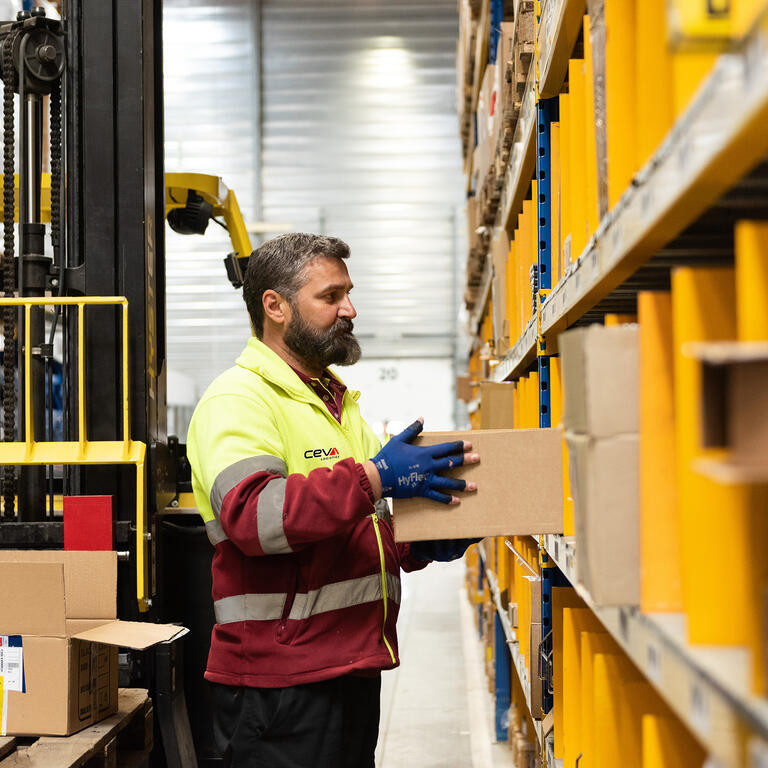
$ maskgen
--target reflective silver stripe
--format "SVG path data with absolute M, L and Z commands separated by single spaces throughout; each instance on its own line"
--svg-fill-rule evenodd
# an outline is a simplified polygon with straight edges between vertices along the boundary
M 269 455 L 260 455 L 243 459 L 227 467 L 219 473 L 214 482 L 210 494 L 210 502 L 214 515 L 219 515 L 224 497 L 245 478 L 257 472 L 266 472 L 286 476 L 288 471 L 286 465 L 280 458 Z
M 305 619 L 311 616 L 330 611 L 382 600 L 381 574 L 373 574 L 369 576 L 329 584 L 308 593 L 296 593 L 289 617 L 293 620 Z M 269 594 L 249 594 L 219 599 L 214 604 L 217 625 L 241 621 L 264 621 L 281 619 L 287 593 L 271 593 Z M 386 577 L 388 598 L 399 604 L 401 596 L 400 578 L 387 572 Z
M 207 535 L 212 545 L 215 546 L 220 542 L 228 540 L 228 537 L 224 531 L 219 520 L 214 518 L 213 520 L 206 522 L 205 526 Z
M 287 481 L 283 478 L 273 478 L 262 490 L 257 501 L 257 527 L 259 542 L 265 554 L 269 555 L 290 553 L 293 551 L 288 543 L 283 526 L 283 510 Z
M 223 598 L 214 603 L 216 623 L 220 625 L 235 622 L 247 620 L 280 620 L 287 595 L 283 593 L 267 593 L 265 594 L 249 594 Z

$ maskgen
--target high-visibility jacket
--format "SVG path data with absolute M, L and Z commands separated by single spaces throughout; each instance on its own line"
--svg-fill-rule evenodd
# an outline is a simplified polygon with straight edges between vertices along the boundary
M 340 424 L 329 412 L 324 403 L 273 350 L 252 337 L 234 367 L 219 375 L 199 401 L 189 427 L 187 448 L 196 502 L 215 550 L 212 569 L 215 618 L 206 675 L 209 681 L 233 685 L 280 687 L 318 681 L 347 674 L 370 674 L 398 665 L 396 623 L 400 598 L 400 568 L 415 570 L 425 564 L 410 557 L 408 545 L 396 545 L 385 503 L 374 504 L 370 484 L 361 464 L 379 451 L 380 443 L 360 415 L 357 392 L 345 391 Z

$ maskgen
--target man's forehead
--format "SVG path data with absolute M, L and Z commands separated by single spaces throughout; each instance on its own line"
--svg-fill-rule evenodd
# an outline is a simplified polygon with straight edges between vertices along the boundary
M 345 263 L 339 258 L 323 256 L 318 256 L 308 263 L 303 274 L 305 278 L 304 285 L 312 284 L 316 286 L 320 284 L 326 284 L 330 287 L 338 287 L 349 288 L 352 284 Z

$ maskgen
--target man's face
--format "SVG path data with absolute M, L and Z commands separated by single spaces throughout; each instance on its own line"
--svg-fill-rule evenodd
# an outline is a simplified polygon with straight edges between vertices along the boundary
M 361 353 L 359 345 L 352 332 L 356 311 L 349 298 L 349 293 L 353 287 L 346 267 L 342 259 L 320 256 L 311 261 L 305 269 L 305 283 L 290 303 L 291 315 L 286 327 L 283 340 L 290 350 L 312 367 L 323 368 L 333 364 L 350 365 L 358 361 Z

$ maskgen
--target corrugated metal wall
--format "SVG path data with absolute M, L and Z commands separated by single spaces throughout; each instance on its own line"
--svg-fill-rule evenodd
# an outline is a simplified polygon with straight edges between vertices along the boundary
M 454 219 L 462 183 L 455 111 L 455 50 L 457 35 L 456 0 L 263 0 L 263 202 L 265 219 L 290 222 L 296 230 L 320 231 L 347 239 L 353 249 L 349 267 L 355 286 L 353 297 L 359 313 L 355 325 L 366 356 L 452 356 L 457 312 L 454 283 Z
M 247 221 L 252 220 L 256 202 L 258 163 L 258 92 L 255 11 L 251 0 L 164 0 L 164 38 L 166 171 L 202 172 L 220 176 L 235 191 Z M 194 378 L 199 393 L 220 371 L 230 367 L 250 332 L 242 295 L 229 284 L 222 260 L 232 249 L 227 233 L 211 222 L 205 236 L 179 236 L 166 227 L 167 261 L 168 366 Z M 169 390 L 169 401 L 175 394 Z
M 261 105 L 263 219 L 289 223 L 293 230 L 323 232 L 345 238 L 353 248 L 349 268 L 356 286 L 353 296 L 359 314 L 356 325 L 366 357 L 453 357 L 458 306 L 456 284 L 456 213 L 462 209 L 462 183 L 455 111 L 455 54 L 457 19 L 455 0 L 264 0 L 262 4 L 263 90 L 260 106 L 256 81 L 256 4 L 242 0 L 165 0 L 166 152 L 167 170 L 197 170 L 219 174 L 237 192 L 248 222 L 256 219 L 259 109 Z M 211 225 L 205 238 L 168 236 L 169 365 L 195 375 L 202 386 L 232 361 L 248 331 L 241 297 L 227 283 L 220 260 L 227 250 L 227 239 Z

